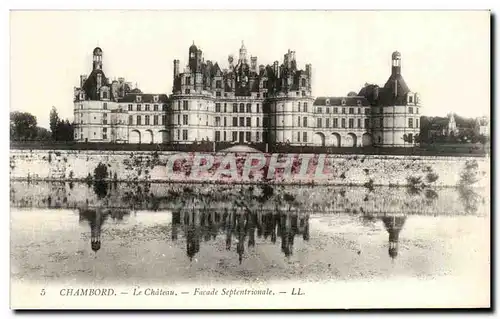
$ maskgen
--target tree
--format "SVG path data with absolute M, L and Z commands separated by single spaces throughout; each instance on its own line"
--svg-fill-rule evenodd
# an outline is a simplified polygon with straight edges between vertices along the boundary
M 52 136 L 50 131 L 46 129 L 41 127 L 37 127 L 36 140 L 41 141 L 50 141 Z
M 66 122 L 61 120 L 58 124 L 56 130 L 56 140 L 59 141 L 71 141 L 75 138 L 73 138 L 74 134 L 74 129 L 73 124 L 71 124 L 66 118 Z
M 10 113 L 10 136 L 11 140 L 30 140 L 36 138 L 37 134 L 37 120 L 35 116 L 29 113 L 25 112 L 14 111 Z
M 53 106 L 50 112 L 50 128 L 53 140 L 57 140 L 57 131 L 60 121 L 56 108 Z

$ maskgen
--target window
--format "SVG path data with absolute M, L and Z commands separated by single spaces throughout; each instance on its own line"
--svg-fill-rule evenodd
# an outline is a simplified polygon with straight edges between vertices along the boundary
M 303 132 L 303 142 L 307 142 L 307 132 Z
M 369 128 L 369 119 L 364 119 L 364 128 L 367 129 Z
M 137 111 L 141 111 L 141 104 L 137 104 Z
M 185 80 L 185 85 L 190 85 L 191 83 L 191 77 L 186 77 Z
M 185 92 L 185 94 L 190 94 L 190 89 L 186 89 Z
M 177 140 L 180 140 L 180 130 L 177 130 Z
M 354 114 L 354 108 L 349 108 L 349 114 Z
M 329 114 L 330 112 L 330 108 L 326 108 L 326 113 Z
M 346 122 L 345 118 L 342 118 L 341 121 L 341 126 L 342 128 L 346 128 Z
M 306 103 L 305 102 L 303 106 L 304 112 L 308 112 L 308 104 Z
M 333 128 L 338 128 L 338 118 L 333 118 Z
M 256 118 L 256 126 L 259 127 L 260 125 L 260 118 Z
M 326 105 L 330 105 L 330 99 L 326 99 L 325 103 Z
M 326 120 L 325 127 L 328 128 L 330 127 L 330 120 L 331 119 L 327 118 L 326 118 L 325 122 Z
M 306 96 L 306 95 L 305 91 L 302 91 L 302 96 Z
M 107 125 L 107 119 L 103 119 L 103 125 Z
M 103 133 L 103 139 L 107 139 L 107 134 Z
M 103 109 L 106 110 L 107 110 L 107 103 L 103 103 Z
M 167 111 L 167 104 L 163 104 L 162 107 L 162 109 L 163 111 Z
M 154 106 L 154 111 L 158 111 L 158 106 L 156 103 Z
M 216 97 L 221 97 L 222 96 L 220 91 L 216 91 Z
M 369 108 L 365 108 L 364 111 L 365 114 L 369 114 L 370 113 L 370 109 Z
M 301 118 L 299 115 L 298 120 L 298 127 L 302 126 L 301 125 Z
M 246 140 L 247 142 L 251 142 L 251 132 L 246 132 Z
M 149 104 L 145 104 L 145 111 L 150 111 L 150 105 Z
M 237 136 L 238 138 L 237 134 L 238 135 L 236 131 L 233 131 L 232 134 L 232 140 L 233 142 L 237 141 Z
M 141 102 L 141 97 L 142 96 L 138 95 L 136 97 L 136 102 Z
M 239 125 L 240 127 L 244 127 L 245 125 L 245 119 L 244 117 L 240 117 L 239 120 Z
M 227 139 L 227 133 L 225 130 L 223 133 L 223 141 L 226 141 Z
M 343 99 L 342 98 L 341 103 L 342 106 L 346 105 L 346 101 L 347 100 Z
M 166 115 L 162 115 L 161 119 L 162 118 L 161 126 L 162 125 L 166 125 Z
M 183 130 L 183 135 L 182 133 L 183 137 L 183 140 L 188 140 L 188 130 Z
M 409 114 L 413 114 L 413 107 L 408 107 L 408 112 Z
M 233 103 L 233 113 L 237 113 L 238 111 L 237 103 Z
M 408 124 L 409 128 L 413 128 L 413 118 L 409 118 L 408 120 Z
M 300 86 L 305 87 L 306 85 L 306 80 L 307 79 L 303 78 L 301 80 L 302 84 L 301 82 L 302 85 Z
M 416 109 L 416 114 L 419 114 L 419 108 L 418 107 L 414 108 Z
M 357 121 L 357 127 L 360 128 L 361 128 L 361 119 L 358 118 Z
M 177 124 L 180 125 L 181 124 L 180 115 L 179 113 L 177 116 Z
M 227 125 L 227 119 L 228 118 L 224 117 L 224 127 L 228 126 Z
M 249 127 L 251 126 L 251 119 L 252 118 L 248 117 L 246 119 L 246 126 Z
M 158 125 L 158 115 L 154 115 L 153 120 L 153 125 Z
M 362 101 L 361 100 L 357 100 L 357 106 L 361 106 L 362 105 Z
M 263 86 L 265 89 L 268 85 L 268 82 L 269 81 L 265 80 L 263 82 Z
M 317 108 L 317 113 L 322 113 L 322 108 L 320 107 Z
M 156 95 L 153 97 L 153 101 L 155 102 L 158 102 L 159 98 L 158 95 Z
M 141 117 L 139 114 L 136 119 L 136 125 L 141 125 Z
M 322 128 L 322 119 L 321 118 L 317 118 L 317 126 L 318 128 Z
M 184 114 L 183 117 L 183 125 L 188 125 L 188 115 Z
M 411 96 L 409 96 L 409 103 L 413 103 L 413 97 Z
M 307 127 L 307 117 L 304 117 L 303 120 L 303 127 Z
M 244 103 L 240 103 L 239 111 L 240 113 L 244 113 L 245 111 L 245 107 Z
M 358 112 L 356 113 L 361 114 L 361 108 L 358 108 L 357 110 Z
M 189 101 L 182 101 L 183 105 L 183 110 L 188 110 L 189 108 Z
M 220 117 L 215 117 L 215 126 L 219 127 L 221 124 L 221 122 Z
M 419 118 L 415 119 L 415 127 L 418 128 L 419 128 L 419 119 L 417 119 Z
M 128 124 L 131 125 L 133 124 L 133 116 L 131 115 L 129 115 L 129 119 Z
M 348 125 L 349 123 L 349 128 L 354 128 L 354 119 L 349 119 Z
M 260 132 L 256 132 L 256 142 L 260 142 Z
M 251 105 L 249 102 L 246 106 L 246 111 L 247 113 L 251 113 L 252 112 L 251 109 Z
M 221 112 L 221 107 L 220 103 L 216 103 L 215 106 L 215 111 L 217 112 Z
M 217 80 L 216 83 L 216 88 L 218 89 L 222 88 L 222 81 L 221 80 Z
M 346 109 L 344 108 L 342 108 L 342 114 L 346 114 Z
M 150 123 L 150 117 L 151 116 L 147 115 L 145 117 L 145 125 L 149 125 Z
M 297 141 L 300 142 L 301 138 L 301 132 L 297 132 Z
M 298 112 L 301 112 L 301 104 L 302 103 L 298 102 Z
M 181 110 L 181 101 L 177 101 L 179 102 L 176 104 L 178 104 L 178 108 L 176 109 Z
M 256 109 L 257 113 L 260 113 L 260 104 L 257 103 L 256 105 Z
M 231 126 L 236 127 L 238 126 L 238 118 L 237 117 L 233 117 L 233 125 Z
M 220 136 L 221 138 L 220 134 L 220 131 L 215 131 L 215 140 L 216 142 L 220 141 Z

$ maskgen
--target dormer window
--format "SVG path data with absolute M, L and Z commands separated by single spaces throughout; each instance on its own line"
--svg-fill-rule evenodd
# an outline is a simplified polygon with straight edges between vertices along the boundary
M 361 106 L 362 105 L 362 101 L 361 100 L 357 100 L 357 106 Z
M 346 104 L 346 100 L 344 99 L 342 99 L 341 104 L 343 106 L 347 105 Z
M 155 95 L 153 98 L 154 102 L 158 102 L 159 98 L 158 95 Z
M 409 96 L 409 100 L 408 101 L 409 103 L 413 103 L 413 96 Z
M 330 105 L 330 99 L 326 99 L 325 103 L 327 104 L 325 105 Z
M 141 97 L 142 96 L 138 95 L 136 97 L 136 102 L 141 102 Z
M 82 93 L 80 93 L 80 100 L 84 100 L 84 94 Z

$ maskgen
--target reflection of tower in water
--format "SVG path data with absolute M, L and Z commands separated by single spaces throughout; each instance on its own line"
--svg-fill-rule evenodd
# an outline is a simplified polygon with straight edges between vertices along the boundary
M 87 221 L 90 227 L 91 232 L 91 236 L 90 240 L 91 244 L 91 249 L 96 253 L 101 247 L 101 235 L 102 227 L 108 218 L 110 217 L 114 220 L 120 221 L 123 220 L 124 216 L 129 214 L 129 211 L 123 210 L 115 210 L 103 209 L 98 207 L 93 209 L 85 209 L 79 210 L 79 222 Z
M 389 255 L 393 260 L 397 257 L 398 253 L 399 235 L 403 227 L 406 220 L 407 216 L 386 216 L 381 218 L 384 224 L 385 228 L 389 234 L 389 247 L 388 251 Z
M 234 242 L 236 242 L 235 249 L 238 255 L 239 262 L 242 263 L 245 252 L 245 244 L 250 248 L 256 246 L 256 236 L 265 240 L 270 239 L 272 243 L 276 243 L 278 236 L 281 240 L 281 250 L 287 258 L 293 254 L 294 237 L 298 235 L 302 235 L 303 240 L 309 240 L 309 234 L 308 215 L 297 213 L 282 213 L 274 211 L 268 211 L 250 212 L 246 210 L 237 208 L 231 209 L 226 208 L 220 211 L 193 209 L 173 212 L 172 221 L 172 240 L 177 240 L 179 228 L 183 230 L 186 240 L 186 252 L 190 260 L 199 252 L 201 241 L 215 240 L 220 233 L 225 237 L 226 250 L 234 249 Z

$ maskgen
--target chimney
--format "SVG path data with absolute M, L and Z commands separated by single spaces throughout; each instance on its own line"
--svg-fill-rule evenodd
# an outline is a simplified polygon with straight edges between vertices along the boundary
M 180 61 L 176 59 L 174 61 L 174 75 L 175 79 L 179 74 L 179 71 Z

